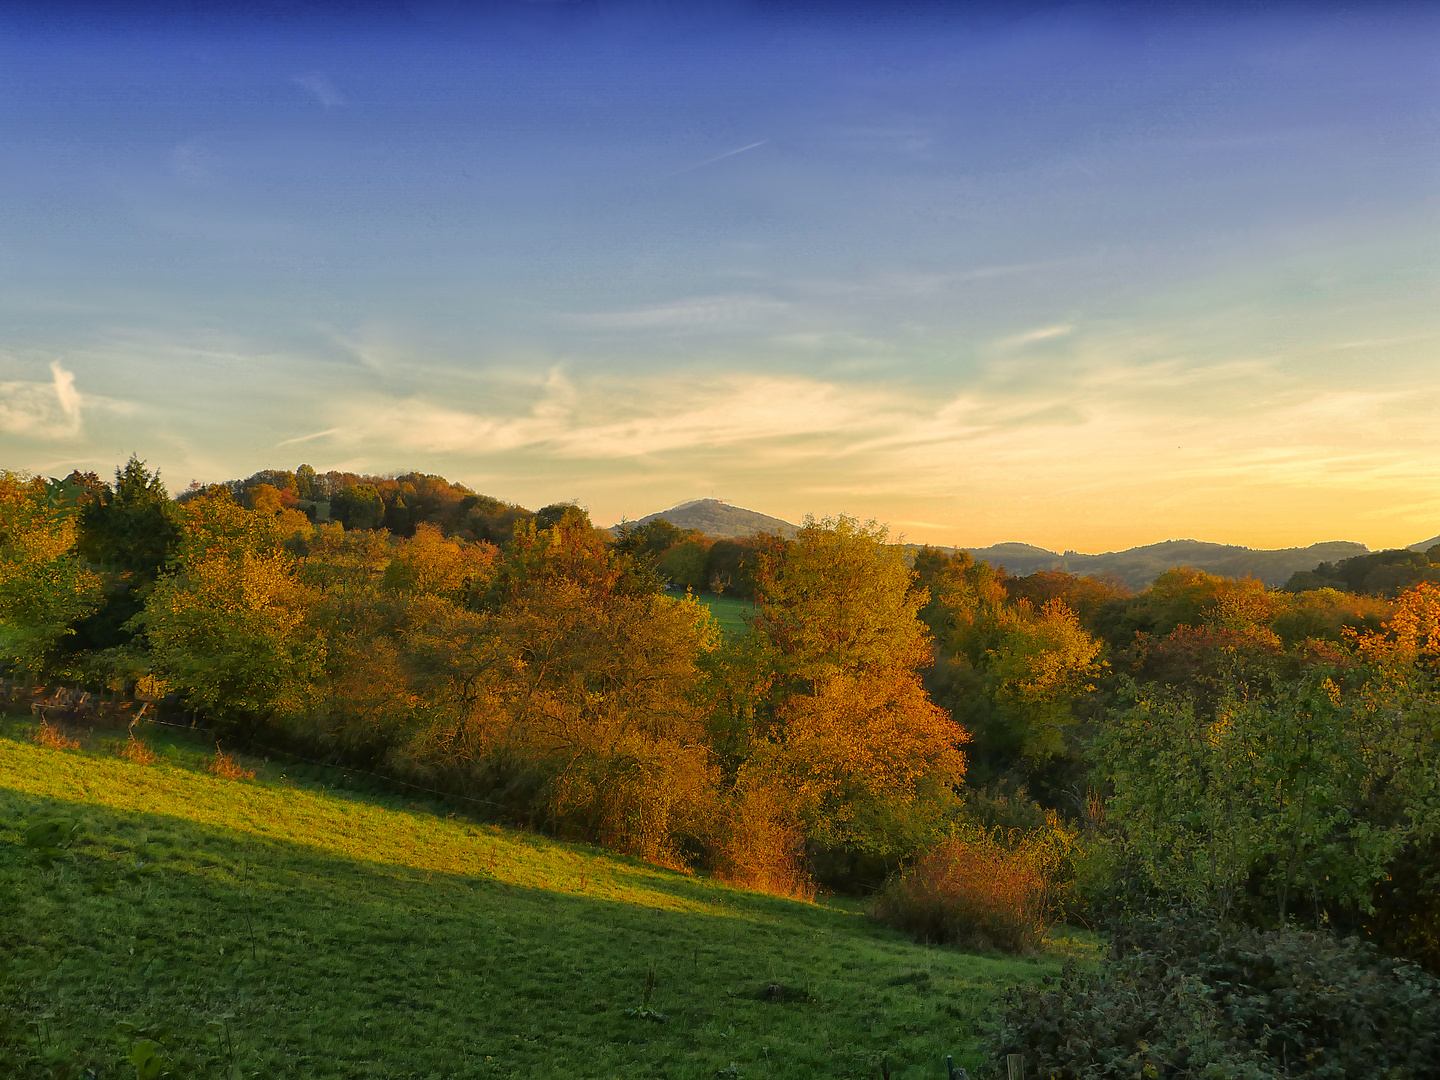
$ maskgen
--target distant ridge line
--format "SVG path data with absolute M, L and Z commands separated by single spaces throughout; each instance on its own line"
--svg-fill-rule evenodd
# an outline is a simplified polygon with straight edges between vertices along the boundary
M 1115 575 L 1132 589 L 1141 590 L 1167 569 L 1186 566 L 1229 577 L 1253 576 L 1271 588 L 1284 585 L 1296 570 L 1313 570 L 1321 562 L 1332 562 L 1370 552 L 1365 544 L 1347 541 L 1321 542 L 1304 547 L 1259 549 L 1186 539 L 1143 545 L 1121 551 L 1090 555 L 1068 550 L 1062 554 L 1020 542 L 1006 542 L 985 547 L 956 548 L 970 553 L 976 559 L 1000 566 L 1018 577 L 1045 570 L 1057 570 L 1084 576 Z

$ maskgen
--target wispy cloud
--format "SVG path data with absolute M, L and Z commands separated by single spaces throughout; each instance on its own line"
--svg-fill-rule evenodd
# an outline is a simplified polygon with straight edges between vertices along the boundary
M 82 398 L 75 386 L 75 376 L 58 362 L 50 364 L 52 379 L 48 382 L 17 381 L 0 383 L 0 430 L 12 435 L 49 440 L 74 439 L 82 434 Z
M 342 429 L 336 428 L 329 428 L 324 430 L 284 440 L 274 444 L 278 447 L 283 447 L 302 444 L 325 438 L 339 433 Z
M 702 168 L 720 161 L 758 148 L 767 144 L 770 140 L 764 139 L 713 156 L 686 166 L 677 169 L 662 175 L 661 179 L 667 179 Z
M 757 296 L 734 295 L 691 298 L 671 303 L 610 312 L 580 313 L 567 316 L 566 320 L 576 326 L 600 330 L 705 330 L 769 320 L 788 312 L 790 305 L 785 302 Z
M 998 343 L 1002 348 L 1021 348 L 1025 346 L 1068 336 L 1074 332 L 1075 326 L 1068 324 L 1061 324 L 1036 328 L 1001 339 Z
M 525 450 L 561 459 L 627 459 L 662 453 L 733 447 L 746 443 L 794 439 L 856 429 L 876 422 L 876 400 L 851 389 L 809 379 L 742 376 L 725 379 L 587 384 L 582 390 L 557 371 L 551 373 L 526 415 L 500 416 L 466 411 L 418 397 L 398 402 L 355 403 L 345 423 L 324 434 L 343 444 L 385 444 L 428 453 L 499 453 Z
M 315 72 L 295 77 L 292 82 L 313 94 L 319 103 L 327 109 L 347 104 L 347 100 L 329 78 L 322 73 Z

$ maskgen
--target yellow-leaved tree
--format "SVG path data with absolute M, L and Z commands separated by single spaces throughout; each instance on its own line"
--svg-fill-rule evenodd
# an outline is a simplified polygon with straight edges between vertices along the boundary
M 223 492 L 191 501 L 185 506 L 181 546 L 174 572 L 161 577 L 133 625 L 142 632 L 158 674 L 189 703 L 216 718 L 236 722 L 273 719 L 304 713 L 315 697 L 325 658 L 324 640 L 308 616 L 314 605 L 313 590 L 299 579 L 295 556 L 282 546 L 281 528 L 273 515 L 245 510 Z
M 750 645 L 764 656 L 770 677 L 765 700 L 756 712 L 749 758 L 737 774 L 738 807 L 750 802 L 752 819 L 764 809 L 789 818 L 812 846 L 877 851 L 906 846 L 898 834 L 925 823 L 925 794 L 945 794 L 964 777 L 966 732 L 928 698 L 919 675 L 931 660 L 931 634 L 917 616 L 928 595 L 913 587 L 913 572 L 883 526 L 844 517 L 806 521 L 793 544 L 775 540 L 763 554 L 757 576 L 759 602 Z
M 4 470 L 0 475 L 0 663 L 7 663 L 15 674 L 29 677 L 39 673 L 53 647 L 71 631 L 72 622 L 94 611 L 101 600 L 101 581 L 74 552 L 75 526 L 72 514 L 48 498 L 48 487 L 44 479 Z

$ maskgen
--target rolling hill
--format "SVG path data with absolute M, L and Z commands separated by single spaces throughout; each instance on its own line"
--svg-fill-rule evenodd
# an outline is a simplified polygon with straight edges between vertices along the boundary
M 1003 566 L 1010 574 L 1021 576 L 1043 570 L 1060 570 L 1084 576 L 1115 575 L 1136 591 L 1144 588 L 1165 570 L 1179 566 L 1187 566 L 1230 577 L 1254 576 L 1270 587 L 1281 587 L 1296 570 L 1312 570 L 1322 561 L 1335 561 L 1369 551 L 1363 543 L 1339 541 L 1320 543 L 1301 548 L 1259 549 L 1190 540 L 1174 540 L 1120 551 L 1091 555 L 1070 551 L 1059 553 L 1021 543 L 1006 543 L 968 550 L 976 559 Z
M 1114 575 L 1135 591 L 1146 587 L 1161 573 L 1176 566 L 1189 566 L 1228 577 L 1256 576 L 1269 587 L 1282 587 L 1296 570 L 1312 570 L 1321 562 L 1332 562 L 1369 552 L 1363 543 L 1343 541 L 1322 542 L 1304 547 L 1277 549 L 1258 549 L 1186 539 L 1169 541 L 1113 552 L 1090 554 L 1068 551 L 1061 553 L 1017 541 L 982 547 L 943 550 L 967 550 L 976 558 L 1004 568 L 1012 575 L 1022 576 L 1044 570 L 1060 570 L 1084 576 Z M 698 499 L 640 518 L 637 525 L 661 518 L 682 529 L 696 529 L 715 539 L 744 537 L 760 532 L 775 532 L 792 539 L 799 529 L 791 523 L 714 499 Z M 1420 551 L 1440 540 L 1436 539 L 1413 548 Z
M 788 538 L 793 538 L 798 532 L 797 526 L 777 518 L 735 506 L 713 498 L 706 498 L 683 503 L 664 511 L 647 515 L 639 519 L 635 524 L 644 524 L 657 518 L 663 518 L 680 529 L 696 529 L 710 537 L 720 539 L 747 537 L 759 532 L 777 532 Z

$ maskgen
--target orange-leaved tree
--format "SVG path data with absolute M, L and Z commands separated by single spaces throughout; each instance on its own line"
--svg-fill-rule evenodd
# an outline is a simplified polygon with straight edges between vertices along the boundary
M 919 675 L 931 660 L 930 633 L 916 615 L 928 596 L 913 587 L 913 572 L 883 526 L 844 517 L 806 521 L 793 543 L 774 539 L 762 554 L 757 571 L 758 608 L 751 645 L 767 659 L 770 677 L 766 699 L 756 711 L 749 758 L 737 776 L 737 788 L 765 792 L 775 811 L 790 816 L 812 845 L 878 851 L 911 846 L 915 838 L 903 835 L 927 819 L 926 794 L 944 797 L 964 777 L 966 733 L 928 698 Z

